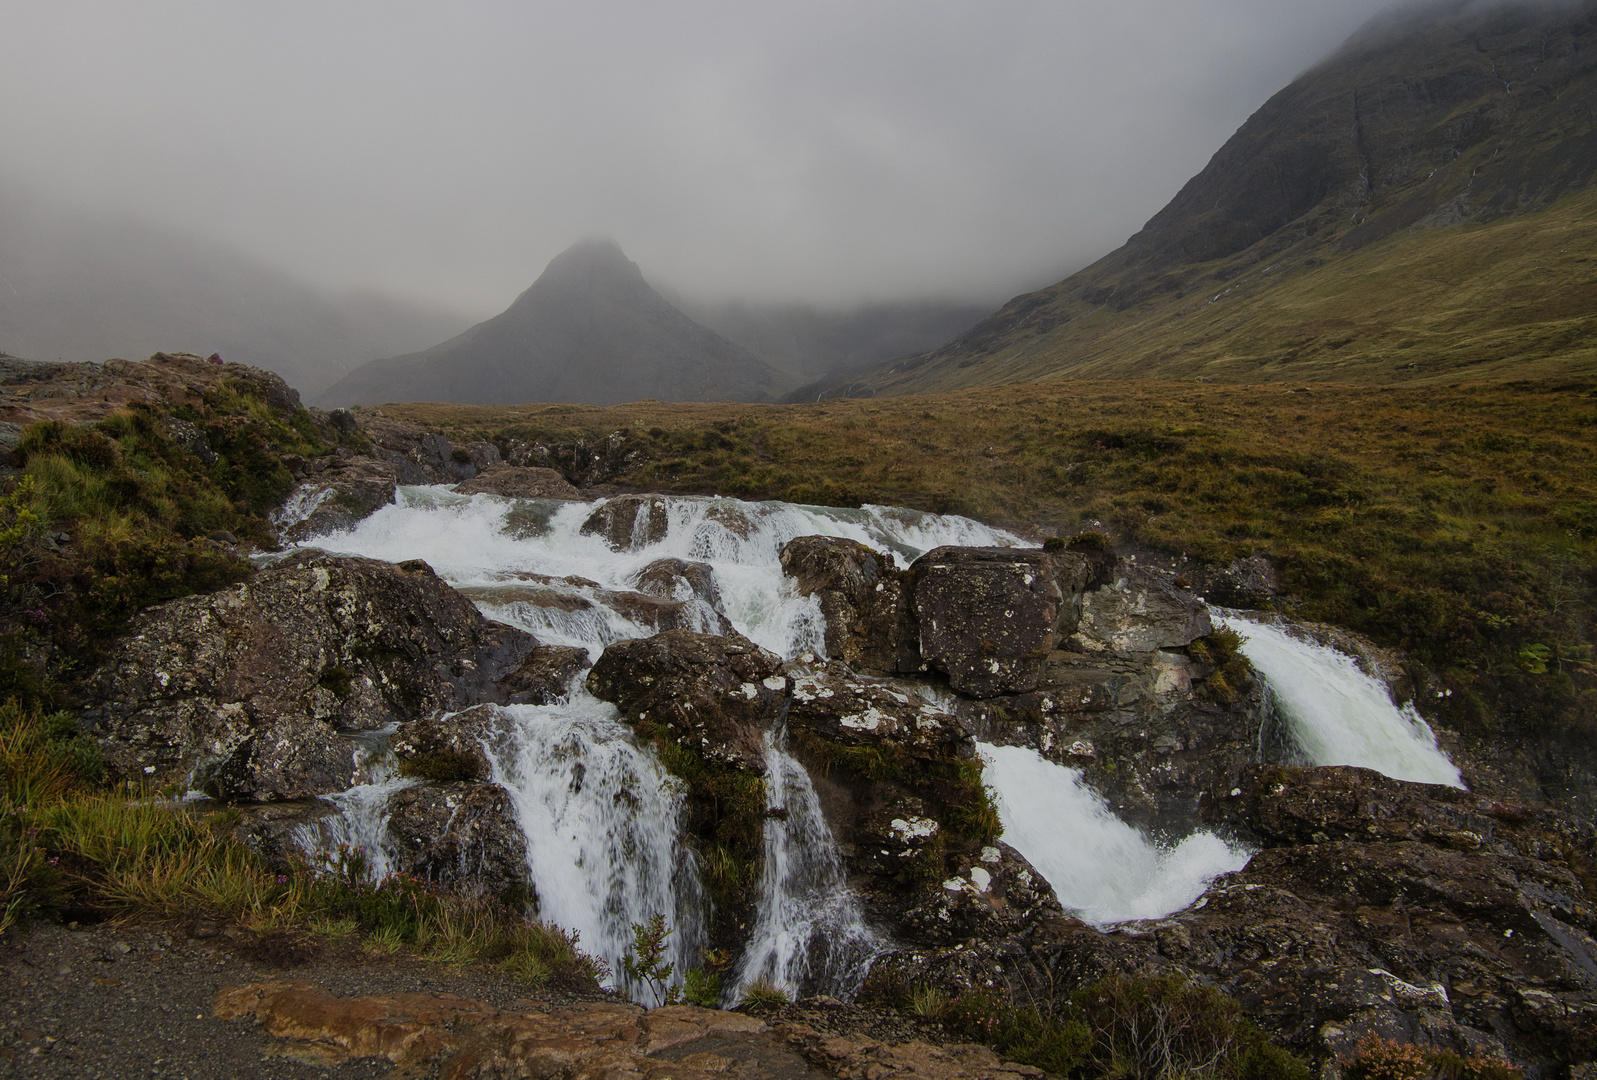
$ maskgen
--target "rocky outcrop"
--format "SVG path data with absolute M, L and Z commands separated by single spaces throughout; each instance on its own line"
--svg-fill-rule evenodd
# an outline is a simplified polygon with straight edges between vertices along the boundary
M 824 640 L 827 654 L 863 670 L 886 674 L 916 670 L 920 662 L 907 605 L 902 572 L 898 570 L 892 558 L 856 541 L 836 537 L 809 536 L 792 539 L 781 549 L 781 565 L 801 595 L 817 597 L 826 624 Z
M 594 443 L 580 439 L 573 442 L 548 444 L 507 437 L 504 443 L 504 459 L 512 465 L 548 467 L 557 471 L 577 488 L 589 488 L 613 482 L 649 460 L 649 452 L 624 431 L 617 431 Z
M 399 484 L 458 483 L 470 479 L 501 460 L 498 449 L 490 443 L 477 442 L 458 447 L 442 435 L 417 425 L 386 417 L 380 411 L 359 413 L 361 431 L 372 443 L 371 456 L 394 466 Z
M 523 901 L 527 875 L 526 840 L 516 817 L 511 793 L 495 783 L 447 783 L 415 786 L 395 793 L 388 801 L 388 830 L 396 869 L 467 895 L 486 894 Z
M 659 495 L 624 495 L 607 500 L 594 510 L 579 530 L 584 534 L 601 536 L 611 549 L 618 552 L 632 551 L 657 543 L 665 537 L 669 524 L 666 500 Z
M 392 464 L 363 456 L 350 455 L 346 453 L 308 462 L 297 462 L 300 483 L 276 516 L 284 540 L 297 543 L 311 538 L 349 529 L 375 511 L 395 501 L 398 472 Z
M 579 499 L 580 493 L 556 470 L 547 468 L 504 464 L 489 465 L 477 475 L 456 485 L 454 489 L 459 494 L 476 494 L 483 493 L 522 499 Z
M 674 629 L 649 638 L 617 643 L 608 647 L 587 676 L 587 688 L 598 698 L 612 702 L 635 721 L 646 721 L 666 728 L 677 740 L 709 758 L 758 773 L 763 772 L 763 737 L 773 726 L 789 685 L 779 658 L 740 636 L 715 636 Z
M 89 683 L 96 704 L 84 716 L 114 773 L 158 785 L 209 783 L 218 796 L 237 799 L 301 798 L 344 789 L 352 782 L 355 747 L 340 733 L 376 730 L 384 725 L 508 696 L 504 681 L 521 670 L 538 642 L 525 632 L 490 622 L 419 560 L 397 565 L 304 552 L 260 572 L 252 582 L 208 595 L 179 599 L 144 611 Z
M 1073 632 L 1081 616 L 1082 591 L 1091 573 L 1085 561 L 1071 554 L 1033 549 L 944 547 L 925 553 L 910 566 L 908 588 L 923 664 L 946 674 L 953 689 L 977 699 L 1036 689 L 1041 680 L 1043 660 L 1063 637 Z

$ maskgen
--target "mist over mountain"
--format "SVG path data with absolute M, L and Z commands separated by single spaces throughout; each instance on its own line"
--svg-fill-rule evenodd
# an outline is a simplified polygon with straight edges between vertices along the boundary
M 612 240 L 578 243 L 552 260 L 542 275 L 504 312 L 422 352 L 366 363 L 319 396 L 329 406 L 397 401 L 432 401 L 483 404 L 561 402 L 603 405 L 651 398 L 662 401 L 765 400 L 782 384 L 781 375 L 753 353 L 689 318 L 657 293 Z
M 1021 296 L 950 344 L 827 388 L 830 394 L 914 393 L 1037 378 L 1195 377 L 1253 381 L 1312 377 L 1368 381 L 1543 371 L 1560 364 L 1593 367 L 1591 274 L 1583 265 L 1597 217 L 1590 190 L 1597 164 L 1597 3 L 1445 3 L 1408 8 L 1379 18 L 1267 101 L 1159 213 L 1122 247 L 1054 286 Z
M 993 311 L 990 305 L 958 301 L 885 302 L 864 304 L 845 310 L 829 310 L 801 304 L 763 304 L 744 302 L 713 304 L 676 300 L 677 305 L 697 321 L 746 348 L 780 371 L 789 385 L 808 383 L 820 378 L 856 372 L 891 359 L 937 347 L 968 330 Z
M 71 213 L 18 192 L 0 190 L 0 351 L 42 360 L 98 361 L 117 356 L 140 359 L 157 351 L 219 352 L 229 359 L 273 370 L 307 392 L 316 392 L 359 364 L 457 332 L 468 320 L 461 315 L 374 294 L 318 289 L 264 263 L 174 232 L 120 217 Z

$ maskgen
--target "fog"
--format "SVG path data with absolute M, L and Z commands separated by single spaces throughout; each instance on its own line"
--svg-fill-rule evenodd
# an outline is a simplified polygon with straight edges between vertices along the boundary
M 613 236 L 655 284 L 700 301 L 785 301 L 832 305 L 929 297 L 990 302 L 1053 281 L 1115 247 L 1159 209 L 1266 97 L 1333 48 L 1390 0 L 1094 0 L 743 3 L 293 2 L 33 3 L 3 0 L 8 62 L 0 66 L 0 187 L 88 215 L 126 216 L 241 253 L 319 287 L 387 292 L 479 318 L 504 308 L 562 248 L 588 235 Z

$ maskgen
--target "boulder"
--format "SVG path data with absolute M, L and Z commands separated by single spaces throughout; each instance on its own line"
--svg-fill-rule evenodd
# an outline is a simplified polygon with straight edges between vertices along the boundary
M 546 444 L 511 438 L 506 441 L 506 460 L 513 465 L 528 465 L 552 468 L 559 472 L 570 482 L 580 488 L 588 488 L 616 481 L 648 460 L 649 452 L 645 447 L 637 444 L 626 432 L 617 431 L 591 445 L 585 440 L 561 444 Z
M 219 794 L 236 799 L 296 798 L 344 789 L 353 773 L 354 748 L 339 733 L 369 731 L 428 714 L 508 697 L 505 680 L 522 669 L 538 642 L 523 631 L 489 621 L 418 559 L 400 565 L 302 552 L 260 571 L 253 581 L 208 595 L 175 600 L 141 612 L 89 683 L 94 706 L 84 716 L 114 774 L 163 785 L 195 785 L 214 776 Z
M 391 419 L 375 411 L 359 413 L 361 428 L 372 444 L 371 456 L 394 466 L 399 484 L 457 483 L 469 479 L 500 460 L 497 449 L 487 443 L 473 443 L 458 448 L 446 437 L 417 425 Z
M 422 784 L 396 792 L 388 801 L 388 828 L 396 869 L 465 894 L 486 894 L 504 897 L 523 890 L 528 874 L 525 837 L 516 817 L 512 795 L 500 785 L 488 783 Z
M 1071 553 L 1033 549 L 942 547 L 922 555 L 910 568 L 907 589 L 913 609 L 922 663 L 947 673 L 951 686 L 960 693 L 979 698 L 1036 689 L 1041 680 L 1043 660 L 1063 636 L 1073 633 L 1081 614 L 1081 593 L 1091 574 L 1086 560 Z
M 273 518 L 285 539 L 293 543 L 352 528 L 356 523 L 382 507 L 394 503 L 398 473 L 393 465 L 368 457 L 352 456 L 344 458 L 334 457 L 307 464 L 306 478 L 290 494 Z
M 711 564 L 672 558 L 662 558 L 645 565 L 632 578 L 633 589 L 643 594 L 678 601 L 697 600 L 717 611 L 722 611 L 720 591 Z
M 454 489 L 459 494 L 476 494 L 483 493 L 519 499 L 546 499 L 573 500 L 581 498 L 579 492 L 555 469 L 501 464 L 490 465 L 475 476 L 456 485 Z
M 576 679 L 590 664 L 586 649 L 576 646 L 539 645 L 530 652 L 521 667 L 504 678 L 501 685 L 506 694 L 505 704 L 550 705 L 566 700 Z
M 1082 596 L 1080 621 L 1072 640 L 1088 651 L 1111 651 L 1119 653 L 1149 653 L 1161 649 L 1181 648 L 1214 631 L 1204 601 L 1177 587 L 1166 577 L 1134 564 L 1120 563 L 1112 583 Z
M 864 670 L 885 674 L 916 671 L 921 663 L 910 620 L 902 574 L 891 557 L 850 539 L 809 535 L 793 539 L 783 547 L 780 558 L 784 573 L 793 579 L 798 593 L 818 599 L 826 625 L 824 643 L 827 655 Z
M 771 729 L 788 692 L 780 658 L 738 635 L 718 636 L 673 629 L 649 638 L 618 642 L 607 647 L 587 677 L 587 688 L 597 697 L 615 704 L 633 723 L 648 722 L 665 727 L 680 742 L 711 759 L 759 773 L 764 773 L 764 734 Z
M 659 495 L 622 495 L 607 500 L 596 508 L 580 528 L 581 534 L 601 536 L 612 550 L 622 552 L 639 550 L 664 539 L 670 524 L 666 500 Z
M 492 773 L 484 748 L 488 740 L 500 731 L 503 723 L 501 713 L 491 705 L 479 705 L 456 712 L 422 716 L 399 725 L 391 738 L 390 749 L 405 772 L 430 778 L 460 781 L 488 781 Z

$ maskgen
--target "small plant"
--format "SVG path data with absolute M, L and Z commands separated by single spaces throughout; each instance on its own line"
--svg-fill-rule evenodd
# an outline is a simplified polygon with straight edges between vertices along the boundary
M 1343 1080 L 1519 1080 L 1524 1074 L 1520 1068 L 1502 1059 L 1483 1055 L 1464 1056 L 1449 1050 L 1383 1039 L 1371 1034 L 1360 1040 L 1354 1058 L 1342 1065 Z
M 633 923 L 634 951 L 622 960 L 623 976 L 628 985 L 648 988 L 660 1005 L 676 1004 L 680 999 L 680 988 L 671 982 L 675 965 L 666 961 L 666 941 L 671 933 L 662 914 L 656 913 L 648 923 Z
M 791 996 L 785 988 L 775 982 L 765 979 L 760 979 L 744 988 L 738 1005 L 765 1006 L 785 1005 L 791 1002 Z
M 715 1008 L 719 1006 L 721 995 L 721 978 L 719 974 L 708 972 L 701 967 L 690 968 L 685 974 L 681 998 L 688 1004 L 706 1008 Z

